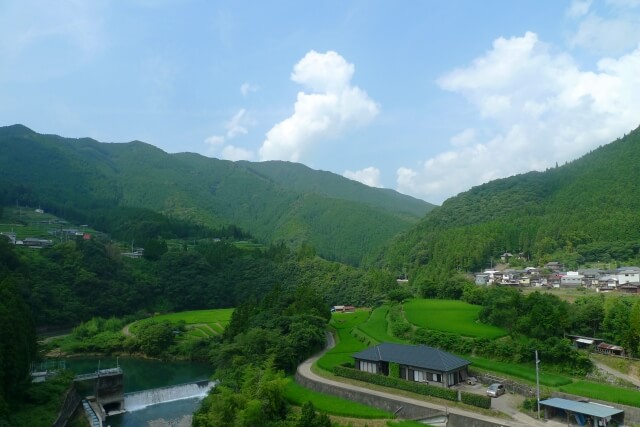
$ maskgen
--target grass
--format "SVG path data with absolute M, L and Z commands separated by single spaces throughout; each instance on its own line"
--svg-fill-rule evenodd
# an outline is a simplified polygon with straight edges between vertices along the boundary
M 321 369 L 331 372 L 334 366 L 340 365 L 344 363 L 353 363 L 352 355 L 357 352 L 367 347 L 367 344 L 352 335 L 352 329 L 365 322 L 369 317 L 370 311 L 360 310 L 353 313 L 333 313 L 330 326 L 334 328 L 336 332 L 336 346 L 320 358 L 317 363 Z
M 387 342 L 405 343 L 406 341 L 400 339 L 393 336 L 389 333 L 389 326 L 387 321 L 387 317 L 389 310 L 389 305 L 384 305 L 373 310 L 367 320 L 357 326 L 358 329 L 370 337 L 378 343 Z
M 560 387 L 559 390 L 563 392 L 600 400 L 637 407 L 640 407 L 640 392 L 631 389 L 627 389 L 610 385 L 603 384 L 586 381 L 579 381 Z
M 210 337 L 221 334 L 224 328 L 230 321 L 233 309 L 223 309 L 201 310 L 172 313 L 160 315 L 134 322 L 130 327 L 130 331 L 135 334 L 138 327 L 146 322 L 157 321 L 167 321 L 176 324 L 184 320 L 187 330 L 187 336 L 194 338 L 203 338 Z
M 480 310 L 480 306 L 472 305 L 461 301 L 451 300 L 440 300 L 414 299 L 404 303 L 404 310 L 407 321 L 419 327 L 471 337 L 477 338 L 484 337 L 492 339 L 504 336 L 508 333 L 504 329 L 489 325 L 483 324 L 478 322 L 478 315 Z
M 536 379 L 535 366 L 522 365 L 510 362 L 501 362 L 484 358 L 472 357 L 465 357 L 472 362 L 472 368 L 478 368 L 500 374 L 506 375 L 520 379 L 523 379 L 535 385 Z M 559 374 L 544 372 L 540 372 L 539 375 L 540 384 L 550 387 L 557 387 L 572 383 L 572 378 Z
M 324 394 L 307 389 L 298 384 L 291 377 L 285 388 L 285 398 L 292 404 L 301 406 L 308 401 L 312 402 L 316 410 L 322 412 L 332 415 L 354 418 L 377 419 L 393 417 L 391 413 L 345 399 L 330 395 Z

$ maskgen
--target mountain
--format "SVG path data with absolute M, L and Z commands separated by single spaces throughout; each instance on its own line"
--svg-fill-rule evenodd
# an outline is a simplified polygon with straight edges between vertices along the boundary
M 422 280 L 430 280 L 454 270 L 475 272 L 488 267 L 505 252 L 521 255 L 528 264 L 540 264 L 551 260 L 563 262 L 567 267 L 574 268 L 583 263 L 630 262 L 638 259 L 640 246 L 640 133 L 640 127 L 622 138 L 603 146 L 572 162 L 543 172 L 532 172 L 483 184 L 448 200 L 425 216 L 416 226 L 395 238 L 385 253 L 386 262 L 397 269 L 411 270 Z
M 391 190 L 375 189 L 328 172 L 316 171 L 299 164 L 284 162 L 253 163 L 218 160 L 191 153 L 169 154 L 151 145 L 138 141 L 126 143 L 101 143 L 88 138 L 71 139 L 53 135 L 39 134 L 21 125 L 0 128 L 0 186 L 11 204 L 14 197 L 23 199 L 64 216 L 73 216 L 91 221 L 101 210 L 123 207 L 146 208 L 177 219 L 190 221 L 208 227 L 218 227 L 230 224 L 237 225 L 266 243 L 281 241 L 296 247 L 304 243 L 312 245 L 321 256 L 357 265 L 366 254 L 377 250 L 393 236 L 414 224 L 434 206 Z

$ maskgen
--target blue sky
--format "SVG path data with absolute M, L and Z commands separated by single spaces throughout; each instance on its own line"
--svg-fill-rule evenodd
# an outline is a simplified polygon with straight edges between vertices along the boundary
M 21 123 L 39 132 L 74 137 L 91 137 L 104 142 L 145 141 L 171 153 L 187 151 L 230 160 L 289 160 L 337 173 L 373 186 L 390 188 L 436 203 L 486 181 L 568 162 L 640 125 L 640 0 L 560 1 L 344 1 L 298 2 L 133 0 L 129 1 L 0 1 L 0 125 Z

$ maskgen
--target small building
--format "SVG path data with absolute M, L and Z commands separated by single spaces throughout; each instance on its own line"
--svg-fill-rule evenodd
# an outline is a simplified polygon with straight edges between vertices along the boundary
M 626 268 L 624 269 L 620 269 L 616 275 L 617 281 L 619 285 L 623 285 L 629 283 L 636 283 L 636 284 L 640 283 L 640 270 L 636 270 L 635 268 Z
M 355 364 L 356 369 L 376 374 L 388 376 L 394 373 L 402 379 L 444 387 L 450 387 L 465 381 L 469 375 L 468 371 L 469 361 L 439 349 L 424 345 L 410 345 L 391 343 L 383 343 L 354 354 Z M 392 364 L 398 365 L 397 370 L 391 369 Z
M 557 262 L 550 262 L 546 264 L 545 265 L 544 267 L 552 271 L 561 271 L 562 269 L 563 268 L 561 263 Z
M 596 346 L 596 351 L 603 354 L 618 356 L 625 356 L 625 351 L 623 347 L 618 346 L 602 342 Z
M 352 313 L 356 311 L 356 310 L 355 306 L 349 305 L 336 305 L 331 308 L 331 312 L 346 313 Z
M 568 271 L 565 275 L 561 276 L 561 287 L 565 287 L 574 288 L 579 287 L 583 285 L 583 278 L 584 276 L 574 271 Z
M 598 403 L 590 402 L 582 402 L 559 398 L 552 398 L 545 400 L 539 402 L 544 411 L 544 415 L 546 420 L 555 419 L 562 420 L 563 424 L 565 423 L 573 425 L 574 422 L 581 426 L 588 425 L 593 426 L 624 425 L 624 411 L 614 407 Z
M 475 284 L 478 285 L 486 285 L 488 284 L 490 279 L 490 275 L 486 273 L 480 273 L 475 275 Z

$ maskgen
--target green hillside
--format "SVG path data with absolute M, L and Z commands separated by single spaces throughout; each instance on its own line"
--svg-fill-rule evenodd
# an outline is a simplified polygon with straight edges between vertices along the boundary
M 640 172 L 640 129 L 636 129 L 628 135 L 595 150 L 575 161 L 543 172 L 532 172 L 494 181 L 474 188 L 444 202 L 442 206 L 433 210 L 414 227 L 396 238 L 385 254 L 386 262 L 395 268 L 411 270 L 416 281 L 428 281 L 454 270 L 465 271 L 476 271 L 487 267 L 505 252 L 522 255 L 531 264 L 542 264 L 551 260 L 563 262 L 569 269 L 585 263 L 608 262 L 631 263 L 638 260 L 640 245 Z
M 162 214 L 166 217 L 208 227 L 220 227 L 233 223 L 265 242 L 282 241 L 295 247 L 304 243 L 311 244 L 323 257 L 356 264 L 367 254 L 380 249 L 391 237 L 415 224 L 433 205 L 389 190 L 371 188 L 331 173 L 315 171 L 298 164 L 283 162 L 251 163 L 226 161 L 208 158 L 192 153 L 168 154 L 157 148 L 139 141 L 118 144 L 98 142 L 89 138 L 75 139 L 39 134 L 21 125 L 0 128 L 0 192 L 8 204 L 17 201 L 47 210 L 82 223 L 94 223 L 104 217 L 104 211 L 125 208 L 141 208 Z

